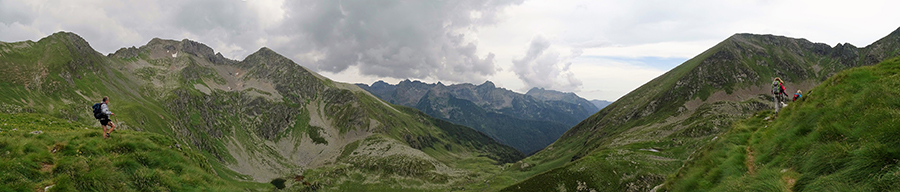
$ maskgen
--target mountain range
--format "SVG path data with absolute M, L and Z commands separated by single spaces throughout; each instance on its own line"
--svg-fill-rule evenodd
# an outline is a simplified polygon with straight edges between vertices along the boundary
M 524 157 L 522 153 L 470 128 L 433 118 L 412 108 L 386 103 L 354 85 L 334 82 L 303 67 L 267 48 L 262 48 L 240 61 L 225 58 L 204 44 L 188 40 L 181 41 L 154 39 L 144 46 L 124 48 L 105 56 L 92 49 L 89 44 L 75 33 L 59 32 L 37 41 L 0 42 L 0 106 L 5 114 L 44 114 L 61 121 L 75 123 L 72 127 L 84 127 L 89 129 L 61 129 L 47 135 L 84 135 L 86 142 L 120 142 L 115 140 L 133 138 L 134 132 L 152 133 L 172 140 L 152 145 L 179 146 L 190 154 L 172 161 L 189 161 L 179 165 L 194 166 L 196 161 L 207 168 L 198 168 L 229 183 L 255 182 L 264 184 L 304 176 L 303 181 L 316 184 L 314 188 L 336 190 L 382 190 L 389 189 L 428 190 L 465 187 L 498 171 L 500 164 L 514 162 Z M 99 187 L 77 178 L 91 178 L 94 171 L 88 167 L 70 173 L 66 178 L 51 176 L 69 169 L 50 158 L 28 158 L 25 163 L 39 165 L 34 169 L 3 169 L 7 176 L 25 181 L 11 184 L 34 188 L 53 184 L 59 188 L 80 191 L 120 189 Z M 111 108 L 119 127 L 110 140 L 99 140 L 99 128 L 88 107 L 109 95 Z M 146 153 L 145 143 L 121 143 L 125 148 L 109 147 L 90 148 L 93 158 L 84 159 L 89 163 L 105 164 L 111 159 Z M 129 176 L 121 181 L 122 189 L 145 189 L 147 179 L 133 173 L 134 164 L 116 164 L 106 170 Z M 5 138 L 15 138 L 34 128 L 2 127 Z M 169 183 L 153 190 L 178 190 L 181 185 Z M 146 159 L 136 158 L 137 163 L 151 169 L 157 165 Z M 21 154 L 38 153 L 26 146 Z M 2 162 L 20 162 L 15 160 L 3 155 Z M 307 190 L 310 186 L 296 184 L 297 190 Z
M 375 82 L 371 85 L 360 84 L 356 85 L 389 103 L 413 107 L 433 117 L 470 127 L 485 133 L 501 143 L 511 146 L 524 153 L 529 154 L 542 149 L 554 141 L 568 129 L 599 110 L 591 102 L 572 93 L 566 93 L 538 88 L 533 88 L 525 94 L 518 93 L 495 86 L 493 82 L 488 81 L 480 85 L 464 84 L 445 85 L 439 82 L 432 84 L 416 81 L 404 80 L 395 85 L 380 81 Z

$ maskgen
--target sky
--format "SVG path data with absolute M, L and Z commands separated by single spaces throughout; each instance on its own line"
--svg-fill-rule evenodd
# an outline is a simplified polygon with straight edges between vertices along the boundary
M 299 0 L 295 1 L 275 0 L 70 0 L 0 0 L 0 41 L 9 42 L 40 39 L 58 31 L 74 32 L 88 41 L 95 50 L 107 55 L 123 47 L 140 47 L 154 38 L 181 40 L 189 39 L 206 44 L 226 57 L 239 60 L 263 47 L 267 47 L 324 76 L 340 82 L 370 84 L 379 80 L 394 84 L 404 79 L 446 84 L 494 82 L 497 86 L 523 93 L 534 87 L 571 92 L 588 99 L 615 100 L 647 82 L 736 33 L 771 34 L 805 39 L 828 44 L 847 43 L 862 47 L 875 41 L 900 27 L 900 1 L 887 1 L 717 0 L 672 1 L 668 0 L 627 1 L 581 0 L 454 0 L 450 1 L 378 0 Z

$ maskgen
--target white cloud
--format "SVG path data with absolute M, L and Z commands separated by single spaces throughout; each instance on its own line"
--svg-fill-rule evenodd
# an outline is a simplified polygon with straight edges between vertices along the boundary
M 581 58 L 573 60 L 572 69 L 575 76 L 581 79 L 584 83 L 582 90 L 576 92 L 579 96 L 590 99 L 615 100 L 631 91 L 650 80 L 666 72 L 666 71 L 657 68 L 645 67 L 631 63 L 609 59 L 597 58 Z
M 671 57 L 688 58 L 695 56 L 719 43 L 719 41 L 692 41 L 688 42 L 663 42 L 642 44 L 626 46 L 603 46 L 584 49 L 584 55 L 588 56 L 628 57 L 660 57 L 667 58 Z
M 576 50 L 570 55 L 565 57 L 561 57 L 560 53 L 551 47 L 549 40 L 542 36 L 536 36 L 531 41 L 527 49 L 525 56 L 521 58 L 513 59 L 511 69 L 524 84 L 523 90 L 527 90 L 535 87 L 570 92 L 580 90 L 582 82 L 576 78 L 570 68 L 572 64 L 568 59 L 580 56 L 582 54 L 581 50 Z

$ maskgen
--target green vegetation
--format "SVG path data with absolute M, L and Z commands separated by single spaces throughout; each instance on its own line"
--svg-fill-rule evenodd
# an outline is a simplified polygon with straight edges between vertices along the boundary
M 162 135 L 151 133 L 120 130 L 113 133 L 111 139 L 103 139 L 99 128 L 39 114 L 10 114 L 0 113 L 0 167 L 4 167 L 4 171 L 0 172 L 0 190 L 27 191 L 43 190 L 47 187 L 54 191 L 238 191 L 233 187 L 265 189 L 265 185 L 223 180 L 215 175 L 206 158 L 187 147 Z
M 558 140 L 543 150 L 523 160 L 522 163 L 541 167 L 545 171 L 505 189 L 514 191 L 520 187 L 545 191 L 562 189 L 573 190 L 582 189 L 638 191 L 648 191 L 659 185 L 666 176 L 674 173 L 699 148 L 706 145 L 720 134 L 732 130 L 733 122 L 745 119 L 761 111 L 771 109 L 771 97 L 766 86 L 774 76 L 779 76 L 789 82 L 791 88 L 808 89 L 840 71 L 855 66 L 872 65 L 900 50 L 900 44 L 896 43 L 900 33 L 896 32 L 872 44 L 872 48 L 858 48 L 850 46 L 831 47 L 825 44 L 810 42 L 806 40 L 767 35 L 737 34 L 631 92 L 569 130 Z M 520 171 L 512 170 L 504 171 L 503 175 L 514 177 L 535 169 L 527 169 Z M 606 175 L 601 172 L 574 172 L 583 169 L 614 171 L 618 176 Z M 557 185 L 540 185 L 535 183 L 555 183 Z M 542 166 L 548 163 L 559 167 Z M 641 166 L 623 166 L 629 164 Z
M 780 113 L 774 121 L 767 120 L 772 112 L 761 112 L 749 119 L 736 123 L 733 129 L 702 149 L 665 183 L 665 188 L 675 191 L 891 191 L 900 188 L 900 165 L 900 150 L 896 149 L 900 142 L 900 94 L 900 57 L 894 57 L 875 66 L 854 68 L 839 73 L 808 92 L 801 101 L 792 103 Z
M 314 143 L 319 144 L 326 144 L 327 146 L 328 142 L 319 134 L 323 131 L 323 128 L 315 126 L 309 126 L 307 130 L 307 133 Z

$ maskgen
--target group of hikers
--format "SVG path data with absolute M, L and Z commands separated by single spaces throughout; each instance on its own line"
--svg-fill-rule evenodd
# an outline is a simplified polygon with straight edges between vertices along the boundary
M 777 113 L 779 112 L 781 108 L 785 106 L 784 102 L 786 97 L 788 97 L 788 96 L 785 91 L 784 85 L 784 81 L 781 78 L 777 77 L 773 80 L 772 87 L 772 94 L 774 94 L 775 111 L 775 115 L 777 118 Z M 802 91 L 798 89 L 796 93 L 794 95 L 792 99 L 792 101 L 796 101 L 796 100 L 801 98 L 802 96 Z

